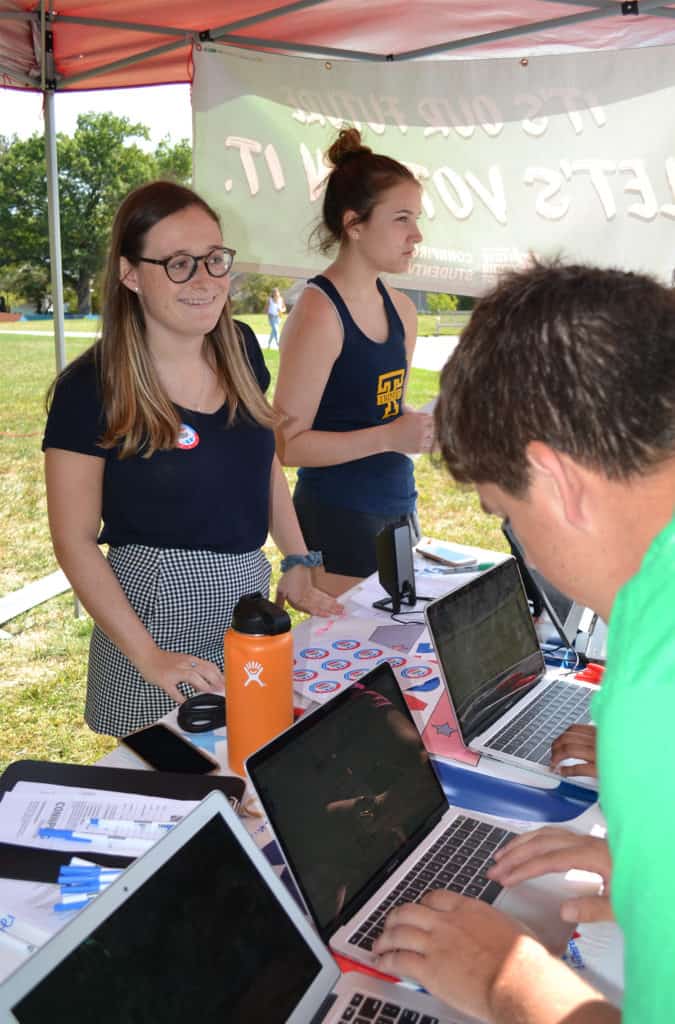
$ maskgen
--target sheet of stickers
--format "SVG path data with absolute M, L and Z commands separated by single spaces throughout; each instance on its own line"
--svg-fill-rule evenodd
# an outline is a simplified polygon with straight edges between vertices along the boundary
M 308 701 L 324 703 L 386 660 L 391 664 L 414 720 L 430 753 L 451 757 L 474 764 L 479 757 L 465 748 L 458 734 L 456 718 L 441 678 L 437 661 L 425 626 L 420 623 L 378 623 L 370 619 L 346 616 L 341 618 L 313 621 L 309 630 L 299 630 L 295 637 L 293 684 L 295 692 Z

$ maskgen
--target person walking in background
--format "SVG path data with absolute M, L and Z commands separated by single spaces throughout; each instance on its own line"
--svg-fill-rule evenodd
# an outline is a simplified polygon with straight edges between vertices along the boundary
M 271 330 L 268 340 L 267 347 L 272 347 L 275 342 L 279 346 L 279 326 L 282 314 L 286 313 L 286 307 L 279 288 L 274 287 L 268 299 L 267 306 L 267 315 Z
M 410 454 L 431 450 L 433 418 L 405 407 L 406 387 L 417 335 L 417 314 L 411 299 L 384 284 L 379 274 L 405 272 L 421 237 L 417 221 L 421 213 L 421 187 L 407 167 L 362 145 L 357 129 L 343 129 L 327 154 L 333 169 L 328 178 L 318 233 L 323 254 L 338 245 L 337 257 L 324 273 L 310 280 L 283 328 L 275 405 L 282 419 L 277 431 L 277 449 L 285 466 L 300 466 L 293 502 L 309 545 L 323 552 L 323 564 L 314 581 L 335 595 L 376 570 L 375 537 L 384 526 L 408 516 L 417 535 L 415 482 Z
M 270 378 L 253 331 L 231 318 L 228 297 L 234 250 L 225 246 L 217 215 L 194 191 L 169 182 L 155 182 L 136 189 L 122 202 L 115 219 L 105 281 L 101 338 L 62 372 L 53 386 L 43 444 L 50 529 L 58 561 L 95 623 L 90 648 L 85 719 L 94 731 L 120 736 L 157 720 L 193 691 L 222 690 L 223 638 L 237 600 L 245 593 L 268 590 L 271 568 L 261 549 L 269 532 L 294 565 L 280 578 L 279 597 L 310 613 L 339 614 L 340 605 L 312 587 L 307 554 L 286 481 L 274 452 L 274 415 L 263 394 Z M 107 560 L 101 553 L 100 543 L 109 544 Z

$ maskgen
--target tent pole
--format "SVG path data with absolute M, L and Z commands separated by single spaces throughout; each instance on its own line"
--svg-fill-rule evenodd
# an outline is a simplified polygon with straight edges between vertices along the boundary
M 66 364 L 65 346 L 64 307 L 58 178 L 55 120 L 55 96 L 52 90 L 43 92 L 45 117 L 45 138 L 48 204 L 49 237 L 50 251 L 53 316 L 56 364 L 57 371 L 61 372 Z M 80 617 L 80 601 L 73 591 L 73 611 L 76 618 Z
M 54 320 L 55 354 L 58 373 L 66 366 L 64 319 L 64 303 L 63 290 L 58 175 L 54 105 L 54 91 L 48 90 L 44 93 L 45 103 L 45 140 L 48 204 L 49 239 L 51 270 L 51 283 Z

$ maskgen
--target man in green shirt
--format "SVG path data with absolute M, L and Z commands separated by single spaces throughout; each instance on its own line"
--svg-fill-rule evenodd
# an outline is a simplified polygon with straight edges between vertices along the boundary
M 439 446 L 454 479 L 474 484 L 485 509 L 510 521 L 532 564 L 565 592 L 609 620 L 607 671 L 592 712 L 597 723 L 600 800 L 606 816 L 611 857 L 611 905 L 625 938 L 625 999 L 622 1015 L 503 913 L 475 901 L 443 891 L 392 912 L 376 948 L 382 969 L 417 979 L 436 995 L 483 1020 L 524 1024 L 587 1024 L 622 1020 L 628 1024 L 660 1024 L 675 1018 L 670 980 L 675 960 L 675 894 L 672 883 L 675 817 L 671 812 L 672 740 L 675 715 L 675 293 L 645 275 L 553 263 L 510 274 L 478 304 L 456 350 L 443 371 L 436 420 Z M 543 860 L 553 870 L 555 856 Z

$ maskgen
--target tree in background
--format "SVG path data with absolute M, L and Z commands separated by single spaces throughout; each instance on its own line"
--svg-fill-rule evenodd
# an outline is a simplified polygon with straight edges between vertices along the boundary
M 436 313 L 453 312 L 457 310 L 460 302 L 459 296 L 449 294 L 428 292 L 426 295 L 426 305 L 429 312 Z
M 191 172 L 191 145 L 185 140 L 172 147 L 167 138 L 160 143 L 154 153 L 145 152 L 134 140 L 149 140 L 149 128 L 110 113 L 89 113 L 78 116 L 76 131 L 72 137 L 61 134 L 57 135 L 61 236 L 64 285 L 74 289 L 78 313 L 85 315 L 91 311 L 91 295 L 96 276 L 102 270 L 111 226 L 116 209 L 123 197 L 133 188 L 156 177 L 170 177 L 185 184 L 189 183 Z M 13 271 L 13 291 L 39 304 L 47 292 L 35 298 L 39 280 L 49 281 L 49 246 L 46 169 L 43 137 L 35 134 L 26 140 L 0 138 L 0 276 Z
M 273 288 L 278 288 L 282 294 L 294 283 L 292 278 L 250 273 L 233 277 L 231 293 L 232 293 L 232 309 L 234 314 L 249 313 L 264 313 L 267 308 L 267 301 Z

